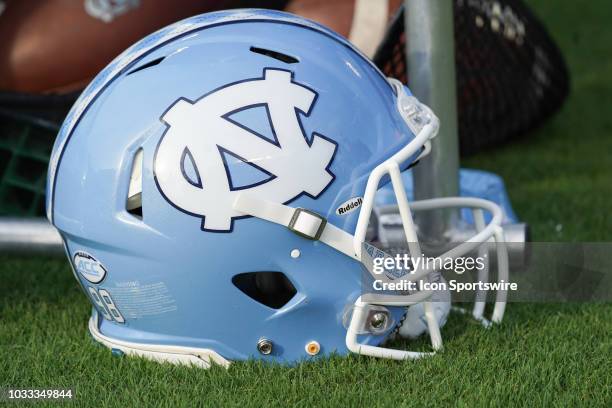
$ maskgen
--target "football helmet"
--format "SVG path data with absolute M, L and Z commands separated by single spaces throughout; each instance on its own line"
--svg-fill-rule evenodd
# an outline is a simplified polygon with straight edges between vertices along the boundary
M 499 279 L 507 279 L 507 260 L 500 223 L 503 214 L 497 205 L 481 199 L 446 198 L 408 203 L 400 173 L 427 153 L 439 126 L 437 117 L 396 80 L 388 79 L 348 41 L 322 26 L 287 13 L 258 10 L 241 10 L 206 14 L 187 19 L 148 36 L 121 54 L 89 84 L 67 117 L 55 143 L 48 173 L 47 216 L 60 233 L 75 276 L 93 305 L 89 328 L 93 338 L 119 353 L 135 354 L 157 360 L 206 366 L 253 358 L 290 363 L 332 353 L 354 353 L 405 360 L 431 354 L 386 348 L 381 344 L 398 332 L 412 337 L 422 331 L 400 325 L 421 324 L 429 333 L 434 351 L 442 346 L 440 330 L 448 312 L 449 297 L 442 295 L 436 308 L 433 291 L 366 295 L 363 290 L 369 276 L 366 264 L 376 250 L 365 240 L 376 191 L 390 181 L 396 196 L 410 254 L 422 254 L 411 212 L 448 206 L 473 207 L 478 234 L 445 254 L 458 257 L 491 240 L 498 240 Z M 410 281 L 430 279 L 437 271 L 422 266 L 409 274 Z M 498 293 L 492 320 L 499 323 L 504 313 L 505 292 Z M 473 315 L 484 322 L 484 301 L 478 301 Z M 485 226 L 484 210 L 493 214 Z

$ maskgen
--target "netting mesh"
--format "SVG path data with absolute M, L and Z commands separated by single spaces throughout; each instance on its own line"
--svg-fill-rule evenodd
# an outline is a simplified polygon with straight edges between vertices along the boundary
M 8 93 L 2 93 L 0 97 L 0 215 L 44 215 L 46 177 L 48 161 L 55 137 L 62 121 L 69 108 L 76 98 L 76 94 L 57 96 L 43 96 Z
M 521 0 L 454 0 L 455 47 L 460 148 L 463 156 L 521 135 L 540 124 L 561 106 L 569 91 L 569 76 L 564 59 L 543 26 Z M 387 34 L 373 59 L 386 75 L 395 77 L 406 83 L 406 64 L 404 22 L 403 9 L 394 18 Z

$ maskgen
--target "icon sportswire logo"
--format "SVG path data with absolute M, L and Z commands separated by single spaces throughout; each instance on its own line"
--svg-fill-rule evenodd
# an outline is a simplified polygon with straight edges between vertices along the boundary
M 291 72 L 278 69 L 266 68 L 261 78 L 248 79 L 223 86 L 193 102 L 183 98 L 175 102 L 160 118 L 169 126 L 157 146 L 154 161 L 154 173 L 158 188 L 166 200 L 178 209 L 202 220 L 201 230 L 216 232 L 232 232 L 234 219 L 245 216 L 231 207 L 237 196 L 246 190 L 260 198 L 279 203 L 287 203 L 304 194 L 317 198 L 332 182 L 335 176 L 329 169 L 337 148 L 336 142 L 315 132 L 310 137 L 305 134 L 300 122 L 299 113 L 309 117 L 318 95 L 307 87 L 293 81 Z M 267 138 L 231 120 L 230 115 L 258 106 L 265 106 L 274 138 Z M 264 180 L 244 186 L 235 186 L 227 159 L 228 155 L 268 176 Z

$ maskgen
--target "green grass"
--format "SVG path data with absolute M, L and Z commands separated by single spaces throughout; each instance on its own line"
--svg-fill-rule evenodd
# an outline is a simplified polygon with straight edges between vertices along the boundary
M 85 330 L 90 307 L 63 260 L 3 258 L 0 267 L 0 387 L 75 387 L 78 406 L 226 406 L 428 406 L 433 405 L 486 406 L 612 406 L 612 306 L 599 304 L 510 304 L 504 324 L 487 331 L 464 317 L 455 314 L 444 329 L 445 351 L 432 358 L 414 362 L 398 362 L 351 356 L 289 367 L 267 366 L 255 363 L 237 363 L 228 369 L 203 370 L 159 364 L 139 359 L 113 357 L 107 349 L 95 345 Z M 532 3 L 568 57 L 573 82 L 571 98 L 557 117 L 519 142 L 467 159 L 466 166 L 491 170 L 504 177 L 517 213 L 532 226 L 536 241 L 608 241 L 612 233 L 612 108 L 612 5 L 606 0 L 584 2 L 540 0 Z M 426 347 L 422 340 L 411 347 Z

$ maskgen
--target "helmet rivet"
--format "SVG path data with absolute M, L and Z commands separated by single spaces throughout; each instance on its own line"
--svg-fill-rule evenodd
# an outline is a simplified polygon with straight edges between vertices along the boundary
M 312 341 L 308 342 L 305 347 L 306 353 L 312 356 L 313 356 L 317 355 L 320 351 L 320 344 L 316 341 Z
M 376 331 L 384 329 L 386 326 L 388 318 L 387 314 L 382 312 L 378 312 L 373 314 L 370 320 L 370 327 Z
M 290 256 L 295 259 L 300 257 L 301 253 L 299 249 L 294 249 L 290 252 Z
M 257 348 L 259 352 L 263 355 L 267 355 L 271 354 L 273 349 L 273 345 L 272 341 L 269 340 L 264 338 L 262 338 L 258 341 L 257 346 Z

